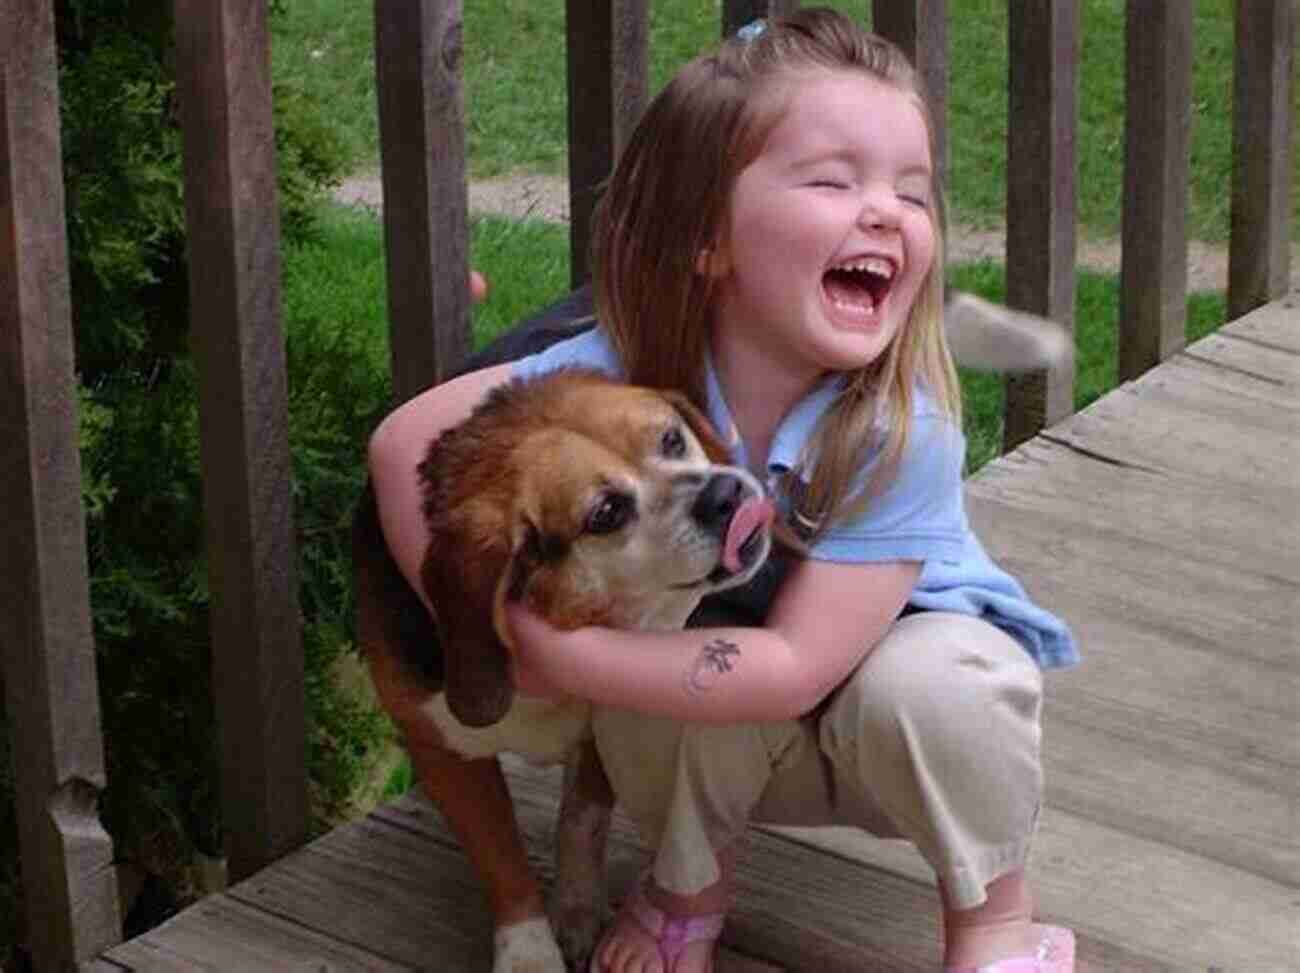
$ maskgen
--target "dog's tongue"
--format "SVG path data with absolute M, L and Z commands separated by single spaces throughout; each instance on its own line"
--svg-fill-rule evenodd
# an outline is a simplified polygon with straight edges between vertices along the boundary
M 722 561 L 724 567 L 733 574 L 742 570 L 743 566 L 740 554 L 741 547 L 761 528 L 770 526 L 774 518 L 774 507 L 770 500 L 762 497 L 753 497 L 743 502 L 732 517 L 724 542 Z

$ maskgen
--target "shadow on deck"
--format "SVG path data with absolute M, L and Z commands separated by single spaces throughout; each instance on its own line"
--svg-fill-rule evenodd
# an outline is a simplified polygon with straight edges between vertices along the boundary
M 1300 295 L 1294 293 L 1224 328 L 982 470 L 966 487 L 970 515 L 991 553 L 1074 626 L 1086 652 L 1082 668 L 1049 678 L 1045 726 L 1047 799 L 1032 865 L 1044 918 L 1073 925 L 1079 937 L 1079 970 L 1294 970 L 1300 968 L 1300 330 Z M 409 797 L 337 830 L 149 933 L 106 952 L 94 969 L 266 971 L 487 970 L 491 935 L 486 908 L 467 863 L 428 805 Z M 910 848 L 837 830 L 816 834 L 755 830 L 742 866 L 739 900 L 725 939 L 724 973 L 788 970 L 935 970 L 938 965 L 937 897 L 928 870 Z M 548 872 L 557 776 L 511 763 L 510 779 L 539 870 Z M 645 855 L 622 820 L 611 843 L 611 885 L 616 895 L 632 880 Z

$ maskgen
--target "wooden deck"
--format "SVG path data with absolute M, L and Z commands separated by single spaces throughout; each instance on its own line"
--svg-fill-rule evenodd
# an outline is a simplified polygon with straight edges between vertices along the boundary
M 1300 970 L 1300 370 L 1300 295 L 1293 293 L 1212 335 L 981 471 L 967 486 L 971 517 L 994 555 L 1076 628 L 1086 655 L 1082 668 L 1050 677 L 1045 722 L 1047 797 L 1033 863 L 1043 916 L 1073 925 L 1080 939 L 1080 970 Z M 489 969 L 490 923 L 468 866 L 428 805 L 409 797 L 339 829 L 97 961 L 97 970 L 348 971 Z M 937 899 L 926 868 L 909 848 L 837 831 L 816 835 L 754 831 L 721 969 L 735 973 L 780 970 L 927 970 L 938 967 Z M 512 783 L 540 868 L 548 869 L 555 776 L 511 764 Z M 625 823 L 618 824 L 609 866 L 615 893 L 626 885 L 644 856 Z

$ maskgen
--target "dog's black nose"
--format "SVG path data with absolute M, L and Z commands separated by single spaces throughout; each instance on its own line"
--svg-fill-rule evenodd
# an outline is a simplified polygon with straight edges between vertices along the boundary
M 691 509 L 691 517 L 702 526 L 719 533 L 724 532 L 744 498 L 744 485 L 738 476 L 731 474 L 716 474 L 711 476 L 697 497 Z

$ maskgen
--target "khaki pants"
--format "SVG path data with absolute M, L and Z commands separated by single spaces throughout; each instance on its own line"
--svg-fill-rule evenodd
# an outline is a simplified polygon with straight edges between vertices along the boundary
M 1041 677 L 1035 662 L 1013 639 L 990 624 L 966 615 L 926 612 L 901 617 L 856 671 L 813 713 L 796 721 L 722 725 L 688 724 L 615 709 L 598 709 L 593 720 L 597 745 L 619 801 L 657 852 L 652 870 L 661 888 L 692 895 L 720 879 L 714 849 L 727 848 L 751 822 L 794 825 L 853 825 L 879 836 L 911 840 L 935 870 L 953 908 L 972 908 L 984 902 L 987 883 L 1025 862 L 1041 799 L 1040 733 Z

